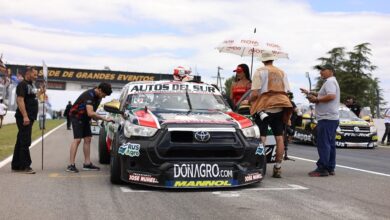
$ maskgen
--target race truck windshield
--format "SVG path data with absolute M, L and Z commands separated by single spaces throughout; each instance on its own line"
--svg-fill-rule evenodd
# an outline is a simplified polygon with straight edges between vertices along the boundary
M 346 110 L 339 110 L 340 118 L 341 119 L 346 119 L 356 121 L 362 121 L 362 119 L 358 118 L 352 111 Z
M 166 93 L 168 92 L 160 93 L 145 93 L 129 94 L 127 100 L 127 109 L 131 109 L 142 108 L 146 107 L 152 110 L 163 111 L 226 111 L 229 109 L 224 103 L 223 99 L 221 95 L 217 95 L 210 93 L 197 93 L 182 91 L 184 92 Z

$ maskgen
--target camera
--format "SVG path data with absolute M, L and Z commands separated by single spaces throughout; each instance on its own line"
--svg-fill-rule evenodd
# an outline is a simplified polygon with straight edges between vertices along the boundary
M 268 114 L 267 113 L 263 111 L 258 111 L 260 112 L 256 112 L 256 117 L 260 119 L 262 121 L 266 120 L 268 118 Z
M 289 137 L 290 136 L 294 136 L 295 131 L 294 133 L 294 131 L 295 130 L 288 126 L 286 127 L 286 131 Z

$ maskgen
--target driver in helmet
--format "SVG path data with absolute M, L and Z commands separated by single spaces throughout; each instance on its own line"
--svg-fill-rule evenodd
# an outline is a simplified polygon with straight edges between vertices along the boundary
M 192 71 L 191 72 L 191 68 L 183 67 L 184 66 L 179 66 L 175 68 L 173 74 L 175 82 L 176 81 L 189 81 L 193 80 L 193 76 L 190 75 Z

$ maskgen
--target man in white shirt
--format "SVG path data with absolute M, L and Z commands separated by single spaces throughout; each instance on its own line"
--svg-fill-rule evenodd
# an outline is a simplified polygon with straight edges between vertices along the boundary
M 7 112 L 7 106 L 3 103 L 3 99 L 0 99 L 0 129 L 2 126 L 3 119 Z
M 383 145 L 385 144 L 386 136 L 387 138 L 387 145 L 390 145 L 390 140 L 389 142 L 390 138 L 390 108 L 387 108 L 384 113 L 385 128 L 385 132 L 382 138 L 381 144 Z

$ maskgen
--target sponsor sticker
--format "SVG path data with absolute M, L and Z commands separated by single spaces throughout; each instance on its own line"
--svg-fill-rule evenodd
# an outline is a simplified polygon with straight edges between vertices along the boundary
M 150 92 L 152 93 L 157 92 L 161 93 L 162 92 L 184 92 L 186 91 L 196 93 L 204 93 L 219 94 L 219 91 L 214 88 L 213 86 L 205 84 L 199 85 L 201 84 L 179 83 L 161 83 L 159 84 L 156 83 L 152 84 L 140 84 L 130 85 L 128 94 L 143 93 L 147 92 L 146 93 Z
M 244 181 L 247 182 L 258 180 L 262 179 L 262 174 L 261 174 L 258 172 L 254 173 L 253 173 L 246 175 Z
M 308 142 L 312 140 L 312 135 L 310 134 L 305 134 L 296 132 L 294 135 L 294 139 L 295 138 L 299 140 L 306 141 Z
M 174 181 L 173 183 L 173 187 L 226 187 L 234 185 L 232 180 L 191 180 L 189 181 L 185 180 L 182 180 L 178 181 Z
M 159 182 L 157 178 L 152 176 L 148 174 L 133 173 L 129 173 L 129 181 L 139 182 L 146 183 L 158 184 Z
M 368 133 L 344 133 L 344 136 L 347 137 L 368 137 L 371 135 Z
M 256 150 L 255 155 L 260 155 L 260 156 L 265 154 L 264 148 L 263 144 L 260 143 Z
M 122 155 L 126 155 L 132 157 L 139 157 L 140 153 L 140 145 L 138 144 L 128 143 L 124 143 L 126 144 L 121 145 L 118 150 L 118 153 Z
M 231 170 L 220 169 L 219 165 L 217 164 L 211 164 L 201 163 L 199 164 L 174 164 L 174 178 L 232 178 L 233 176 L 233 171 Z

